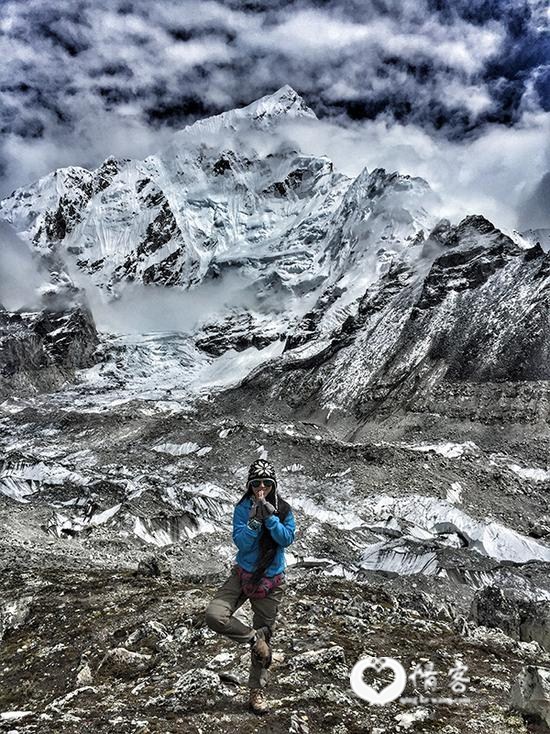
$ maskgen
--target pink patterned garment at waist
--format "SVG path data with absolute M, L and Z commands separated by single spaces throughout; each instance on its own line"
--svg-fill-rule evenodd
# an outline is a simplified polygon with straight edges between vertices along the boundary
M 264 576 L 257 585 L 250 583 L 254 572 L 248 572 L 242 568 L 237 564 L 235 567 L 237 575 L 239 576 L 242 590 L 248 598 L 265 598 L 272 590 L 280 585 L 285 576 L 284 571 L 271 577 Z

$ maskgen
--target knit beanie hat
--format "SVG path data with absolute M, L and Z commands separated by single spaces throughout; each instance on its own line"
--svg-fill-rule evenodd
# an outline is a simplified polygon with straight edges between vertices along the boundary
M 272 463 L 265 459 L 258 459 L 250 465 L 248 474 L 247 483 L 255 479 L 271 479 L 275 484 L 275 489 L 277 486 L 277 482 L 275 469 Z

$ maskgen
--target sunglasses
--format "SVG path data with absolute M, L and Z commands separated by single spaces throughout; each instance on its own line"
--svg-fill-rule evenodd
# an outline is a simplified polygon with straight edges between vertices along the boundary
M 263 485 L 267 489 L 272 490 L 275 486 L 275 482 L 270 479 L 254 479 L 248 483 L 253 489 L 257 489 Z

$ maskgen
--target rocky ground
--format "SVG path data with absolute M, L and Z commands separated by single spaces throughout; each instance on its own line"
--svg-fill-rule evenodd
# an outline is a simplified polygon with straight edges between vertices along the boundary
M 281 422 L 262 414 L 256 422 L 220 413 L 206 402 L 195 411 L 177 411 L 162 403 L 129 403 L 101 412 L 55 408 L 46 397 L 25 403 L 5 401 L 0 425 L 3 462 L 0 472 L 0 730 L 14 732 L 333 732 L 534 732 L 540 732 L 550 707 L 544 675 L 550 667 L 550 602 L 546 438 L 518 427 L 502 436 L 488 427 L 468 432 L 456 425 L 445 438 L 431 434 L 429 428 L 371 429 L 368 443 L 347 442 L 320 425 Z M 266 452 L 279 469 L 281 493 L 293 507 L 299 532 L 287 553 L 289 584 L 274 645 L 275 659 L 269 693 L 273 710 L 261 720 L 246 711 L 248 651 L 216 635 L 203 622 L 208 600 L 228 573 L 235 551 L 231 538 L 231 510 L 241 495 L 247 463 Z M 365 655 L 396 658 L 411 672 L 416 664 L 433 663 L 440 687 L 430 694 L 453 702 L 371 706 L 353 693 L 349 678 L 352 666 Z M 447 671 L 458 661 L 467 666 L 470 682 L 462 695 L 450 694 Z M 537 681 L 544 694 L 535 706 L 516 682 L 523 675 Z M 420 681 L 416 690 L 410 681 L 403 696 L 428 695 Z M 240 612 L 250 619 L 248 603 Z
M 289 572 L 289 589 L 281 609 L 269 695 L 273 708 L 262 720 L 246 712 L 248 650 L 218 636 L 204 624 L 204 610 L 222 576 L 172 578 L 165 572 L 159 577 L 148 577 L 117 568 L 65 572 L 47 567 L 19 570 L 2 568 L 2 594 L 12 599 L 12 617 L 3 633 L 0 710 L 22 712 L 1 724 L 4 731 L 35 732 L 255 732 L 391 732 L 411 730 L 426 732 L 542 732 L 510 709 L 510 686 L 524 665 L 550 661 L 534 644 L 519 643 L 485 627 L 458 628 L 455 620 L 429 618 L 401 601 L 398 587 L 375 578 L 360 583 L 320 576 L 316 571 L 298 570 Z M 433 696 L 451 696 L 446 673 L 458 659 L 467 667 L 470 680 L 466 693 L 454 696 L 454 703 L 414 706 L 395 703 L 373 708 L 356 696 L 350 688 L 349 673 L 356 660 L 367 655 L 396 657 L 408 669 L 428 659 L 443 678 Z M 250 616 L 248 603 L 241 611 L 245 620 Z M 410 681 L 406 692 L 413 697 L 416 690 Z M 420 683 L 415 693 L 427 695 Z
M 11 289 L 42 294 L 0 304 L 0 729 L 10 732 L 288 732 L 292 734 L 419 731 L 445 734 L 535 732 L 550 724 L 550 580 L 548 303 L 550 255 L 521 234 L 514 241 L 481 216 L 468 216 L 456 225 L 438 218 L 441 205 L 425 180 L 381 169 L 363 170 L 352 182 L 329 161 L 274 142 L 288 121 L 315 122 L 315 115 L 287 84 L 271 96 L 180 131 L 159 154 L 142 161 L 110 158 L 94 171 L 72 166 L 52 173 L 0 202 L 17 252 L 29 245 L 28 272 L 37 276 Z M 234 505 L 243 494 L 248 464 L 263 456 L 277 466 L 281 495 L 291 504 L 297 522 L 296 540 L 287 550 L 288 589 L 276 637 L 269 714 L 260 720 L 245 711 L 247 654 L 205 627 L 205 607 L 235 558 L 230 528 Z M 408 671 L 433 663 L 442 700 L 369 706 L 350 687 L 351 667 L 366 655 L 398 658 Z M 465 691 L 449 699 L 447 673 L 460 662 L 470 675 Z M 384 674 L 370 682 L 384 688 Z

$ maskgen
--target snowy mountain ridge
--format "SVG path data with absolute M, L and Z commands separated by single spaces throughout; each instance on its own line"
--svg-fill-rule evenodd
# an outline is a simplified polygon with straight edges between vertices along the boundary
M 448 374 L 517 375 L 546 375 L 540 359 L 547 335 L 543 317 L 535 335 L 532 327 L 517 331 L 518 314 L 528 310 L 522 300 L 533 297 L 533 312 L 541 312 L 542 295 L 547 288 L 546 256 L 525 236 L 508 237 L 478 214 L 454 225 L 437 217 L 441 202 L 425 180 L 381 169 L 364 170 L 353 180 L 338 172 L 327 157 L 302 154 L 281 135 L 278 122 L 300 118 L 314 126 L 318 119 L 289 85 L 245 107 L 194 123 L 178 132 L 163 149 L 141 161 L 109 158 L 95 171 L 72 167 L 56 171 L 0 202 L 0 214 L 54 272 L 64 270 L 98 302 L 116 307 L 126 302 L 128 312 L 156 288 L 189 295 L 181 309 L 195 315 L 177 329 L 185 333 L 172 344 L 163 336 L 155 346 L 148 336 L 137 350 L 133 340 L 117 339 L 116 350 L 125 365 L 115 384 L 139 384 L 131 355 L 154 349 L 142 364 L 176 363 L 184 339 L 185 362 L 197 368 L 165 383 L 150 375 L 157 389 L 197 389 L 200 394 L 215 386 L 228 387 L 228 373 L 238 382 L 253 368 L 274 360 L 285 367 L 282 379 L 271 373 L 268 395 L 284 398 L 289 385 L 293 404 L 301 394 L 305 405 L 331 415 L 335 405 L 352 414 L 371 404 L 368 394 L 389 396 L 388 384 L 423 384 L 423 370 L 432 387 Z M 531 366 L 502 368 L 511 353 L 503 347 L 510 341 L 538 354 L 521 358 Z M 449 367 L 460 345 L 474 356 L 474 367 Z M 503 320 L 497 329 L 490 311 L 494 297 Z M 462 333 L 452 349 L 445 333 Z M 475 334 L 467 311 L 479 313 Z M 327 370 L 321 391 L 313 387 Z M 85 374 L 94 384 L 97 367 Z M 444 359 L 427 369 L 439 352 Z M 503 294 L 515 294 L 503 307 Z M 168 330 L 162 316 L 160 332 Z M 179 308 L 171 299 L 167 308 Z
M 17 730 L 34 731 L 45 722 L 60 731 L 72 716 L 79 726 L 90 708 L 105 721 L 136 727 L 136 701 L 143 701 L 138 724 L 156 719 L 161 732 L 190 702 L 181 680 L 189 680 L 203 729 L 214 722 L 203 701 L 216 699 L 222 681 L 239 681 L 240 653 L 220 653 L 203 620 L 211 581 L 222 582 L 234 560 L 230 513 L 246 484 L 249 462 L 260 456 L 274 461 L 282 493 L 296 516 L 297 534 L 286 556 L 291 597 L 286 620 L 292 645 L 282 647 L 280 674 L 295 689 L 298 673 L 305 672 L 298 705 L 313 695 L 311 671 L 330 682 L 330 715 L 334 717 L 336 696 L 348 724 L 349 664 L 375 625 L 380 634 L 368 637 L 380 655 L 458 654 L 493 691 L 501 709 L 488 705 L 486 687 L 473 686 L 488 713 L 486 732 L 519 730 L 508 714 L 510 683 L 522 660 L 536 665 L 550 661 L 550 544 L 548 432 L 550 397 L 550 257 L 537 232 L 507 235 L 477 213 L 456 223 L 437 217 L 441 204 L 426 181 L 396 172 L 365 169 L 353 180 L 338 172 L 327 157 L 303 154 L 279 135 L 279 121 L 298 119 L 315 126 L 315 117 L 291 88 L 287 87 L 250 105 L 180 130 L 164 149 L 142 161 L 108 158 L 95 172 L 69 166 L 17 191 L 0 203 L 2 256 L 10 234 L 10 254 L 29 247 L 41 266 L 24 289 L 25 274 L 14 281 L 20 297 L 0 303 L 0 595 L 0 642 L 6 651 L 4 708 L 26 717 Z M 318 616 L 328 647 L 313 650 L 303 609 Z M 117 670 L 109 661 L 121 654 L 138 661 Z M 20 685 L 22 671 L 44 685 Z M 381 728 L 395 730 L 392 710 Z M 2 262 L 22 262 L 30 273 L 31 256 Z M 324 682 L 314 698 L 328 699 Z

